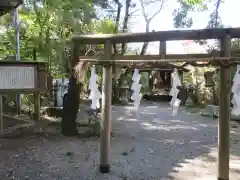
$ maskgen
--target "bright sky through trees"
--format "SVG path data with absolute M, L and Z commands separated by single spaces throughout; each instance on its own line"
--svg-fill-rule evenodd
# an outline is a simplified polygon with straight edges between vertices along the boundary
M 221 18 L 224 25 L 234 27 L 239 27 L 240 25 L 240 21 L 237 20 L 240 15 L 239 6 L 240 8 L 240 0 L 225 0 L 225 1 L 222 5 L 221 3 L 219 10 L 219 14 Z M 176 6 L 176 4 L 174 0 L 172 3 L 168 3 L 166 8 L 159 14 L 152 21 L 150 26 L 151 30 L 159 31 L 160 30 L 170 30 L 174 29 L 173 25 L 172 16 L 172 11 Z M 168 42 L 167 45 L 167 52 L 170 53 L 185 53 L 185 49 L 187 49 L 188 53 L 203 53 L 205 49 L 202 47 L 196 44 L 196 45 L 191 44 L 191 49 L 188 48 L 190 47 L 183 47 L 183 42 L 177 41 L 179 42 Z M 209 11 L 201 12 L 195 12 L 190 14 L 193 18 L 193 25 L 191 29 L 198 29 L 205 28 L 207 24 L 209 19 L 209 15 L 212 11 L 213 10 L 212 5 L 209 5 Z M 137 21 L 138 23 L 133 24 L 132 32 L 144 32 L 145 30 L 145 24 L 144 20 L 141 15 Z M 148 48 L 148 53 L 158 53 L 159 48 L 157 43 L 151 43 Z M 138 45 L 134 44 L 134 47 L 141 47 L 141 45 L 137 44 Z M 148 9 L 148 11 L 152 11 L 154 9 Z

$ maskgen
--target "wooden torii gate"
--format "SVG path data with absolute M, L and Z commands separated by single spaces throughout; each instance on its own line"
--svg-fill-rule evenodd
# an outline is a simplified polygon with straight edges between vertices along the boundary
M 100 146 L 100 172 L 107 173 L 110 171 L 110 142 L 111 120 L 111 105 L 112 83 L 112 68 L 113 64 L 123 65 L 130 62 L 135 63 L 152 62 L 150 63 L 169 62 L 185 62 L 185 64 L 198 65 L 197 61 L 205 62 L 205 65 L 210 65 L 220 66 L 220 105 L 218 127 L 218 180 L 229 180 L 229 162 L 230 114 L 230 99 L 231 89 L 230 66 L 236 62 L 236 60 L 240 58 L 237 53 L 230 53 L 231 42 L 231 38 L 240 38 L 240 28 L 220 28 L 218 29 L 185 30 L 164 31 L 145 33 L 110 34 L 106 35 L 90 35 L 74 36 L 72 39 L 74 45 L 73 49 L 74 55 L 72 64 L 76 64 L 79 59 L 97 63 L 103 66 L 103 81 L 102 110 L 103 129 L 101 129 Z M 209 54 L 187 54 L 181 55 L 177 54 L 169 55 L 166 54 L 166 41 L 179 40 L 202 40 L 206 39 L 216 39 L 220 40 L 221 48 L 220 52 Z M 160 50 L 159 55 L 125 55 L 121 56 L 113 54 L 112 48 L 113 44 L 122 43 L 151 42 L 154 41 L 160 41 Z M 83 44 L 104 44 L 104 56 L 79 56 L 79 47 Z

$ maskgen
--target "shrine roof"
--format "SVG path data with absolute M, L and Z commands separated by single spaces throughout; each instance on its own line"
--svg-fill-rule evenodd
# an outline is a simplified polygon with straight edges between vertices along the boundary
M 0 16 L 1 16 L 11 11 L 15 8 L 19 6 L 19 5 L 23 3 L 23 0 L 0 0 Z
M 142 71 L 160 70 L 173 70 L 175 68 L 179 70 L 180 71 L 187 72 L 191 71 L 188 68 L 182 67 L 179 65 L 178 65 L 171 63 L 166 62 L 150 63 L 144 62 L 146 63 L 140 63 L 129 65 L 125 65 L 125 67 L 132 68 L 136 68 Z

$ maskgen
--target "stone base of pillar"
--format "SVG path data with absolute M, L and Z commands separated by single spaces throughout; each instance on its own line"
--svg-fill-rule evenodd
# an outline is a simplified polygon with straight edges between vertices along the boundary
M 100 165 L 100 172 L 103 173 L 109 173 L 110 171 L 110 165 L 109 164 L 107 165 Z

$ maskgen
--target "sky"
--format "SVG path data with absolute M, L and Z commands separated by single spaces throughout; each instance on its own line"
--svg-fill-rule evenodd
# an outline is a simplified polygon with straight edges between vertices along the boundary
M 240 17 L 240 13 L 239 9 L 240 5 L 240 0 L 225 0 L 225 2 L 220 5 L 219 14 L 222 20 L 223 24 L 228 26 L 235 27 L 240 27 L 240 20 L 237 19 Z M 160 14 L 155 17 L 152 21 L 150 25 L 150 29 L 155 31 L 168 30 L 174 30 L 172 18 L 172 11 L 177 7 L 176 0 L 166 0 L 168 2 L 166 7 L 162 10 Z M 183 45 L 184 41 L 172 41 L 167 43 L 167 53 L 173 54 L 176 53 L 178 54 L 183 53 L 204 53 L 206 48 L 199 46 L 201 45 L 193 44 Z M 195 12 L 190 14 L 193 18 L 193 26 L 189 29 L 200 29 L 205 28 L 209 19 L 209 14 L 213 11 L 213 6 L 209 4 L 208 11 L 204 12 Z M 141 15 L 136 17 L 134 21 L 136 21 L 131 28 L 131 32 L 145 32 L 145 21 Z M 151 43 L 148 48 L 147 52 L 151 54 L 158 53 L 159 45 L 158 43 Z M 147 13 L 153 13 L 158 10 L 159 5 L 155 4 L 154 7 L 150 7 L 147 9 Z M 132 47 L 137 48 L 141 48 L 141 44 L 133 44 Z

